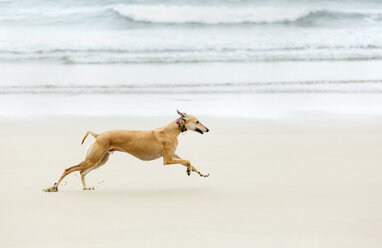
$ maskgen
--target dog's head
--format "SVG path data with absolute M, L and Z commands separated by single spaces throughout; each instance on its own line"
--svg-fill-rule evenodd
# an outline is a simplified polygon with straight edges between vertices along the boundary
M 209 129 L 200 122 L 195 116 L 181 112 L 178 109 L 177 112 L 180 116 L 181 120 L 182 119 L 187 130 L 195 131 L 200 133 L 202 134 L 206 132 L 209 132 Z

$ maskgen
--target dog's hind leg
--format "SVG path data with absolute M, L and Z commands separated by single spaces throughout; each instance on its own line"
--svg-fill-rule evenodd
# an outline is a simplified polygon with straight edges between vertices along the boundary
M 86 166 L 90 163 L 89 162 L 85 160 L 86 161 L 83 161 L 79 164 L 75 166 L 70 167 L 66 169 L 65 170 L 63 174 L 60 178 L 55 185 L 57 187 L 64 178 L 65 177 L 71 173 L 75 171 L 78 171 L 82 169 L 83 168 L 88 167 Z
M 98 163 L 94 166 L 90 168 L 86 169 L 80 171 L 82 184 L 83 184 L 83 190 L 94 190 L 94 187 L 87 187 L 86 185 L 85 176 L 91 171 L 98 168 L 103 165 L 107 162 L 109 158 L 111 153 L 109 152 L 107 152 Z
M 48 192 L 56 192 L 58 191 L 58 187 L 61 181 L 69 174 L 75 171 L 85 171 L 92 168 L 97 166 L 98 163 L 103 157 L 108 150 L 108 149 L 107 145 L 101 144 L 99 144 L 96 140 L 89 148 L 86 155 L 86 159 L 79 164 L 75 166 L 70 167 L 66 169 L 60 178 L 54 185 L 54 186 L 43 190 L 43 191 Z
M 101 140 L 97 140 L 97 141 L 90 145 L 86 154 L 86 161 L 90 161 L 86 167 L 81 168 L 80 172 L 81 176 L 81 180 L 83 185 L 83 189 L 86 190 L 91 190 L 95 188 L 90 187 L 90 188 L 86 186 L 85 178 L 86 174 L 90 172 L 92 170 L 99 167 L 105 163 L 108 159 L 109 157 L 108 146 L 107 142 L 105 142 Z
M 55 186 L 49 187 L 47 188 L 42 191 L 49 192 L 56 192 L 58 191 L 58 187 L 60 183 L 66 176 L 75 171 L 77 171 L 87 167 L 88 161 L 84 160 L 86 161 L 83 161 L 79 164 L 65 169 L 62 175 L 59 179 L 54 185 Z

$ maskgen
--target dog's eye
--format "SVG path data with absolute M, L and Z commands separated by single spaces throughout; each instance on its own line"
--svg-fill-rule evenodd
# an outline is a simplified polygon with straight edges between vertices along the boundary
M 199 121 L 196 121 L 197 124 L 199 124 Z

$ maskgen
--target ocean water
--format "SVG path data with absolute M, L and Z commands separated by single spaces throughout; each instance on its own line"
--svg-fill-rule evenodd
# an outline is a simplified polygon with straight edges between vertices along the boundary
M 190 63 L 213 62 L 293 61 L 382 60 L 382 1 L 355 1 L 343 0 L 331 1 L 287 0 L 269 1 L 248 0 L 152 1 L 117 0 L 109 1 L 74 0 L 53 1 L 38 0 L 1 0 L 0 5 L 0 62 L 39 61 L 57 62 L 69 64 L 126 63 Z
M 208 114 L 250 116 L 268 111 L 251 111 L 263 104 L 257 100 L 267 95 L 266 105 L 272 102 L 275 107 L 281 93 L 286 100 L 283 104 L 292 103 L 287 111 L 327 111 L 335 109 L 339 96 L 345 94 L 358 95 L 353 98 L 346 96 L 346 100 L 338 112 L 367 112 L 371 109 L 377 114 L 379 95 L 382 91 L 382 2 L 374 0 L 359 1 L 351 0 L 320 1 L 306 0 L 273 0 L 269 1 L 249 0 L 111 0 L 107 1 L 89 0 L 65 0 L 59 1 L 37 0 L 0 0 L 0 99 L 2 103 L 0 115 L 34 113 L 89 113 L 86 109 L 79 112 L 75 107 L 54 109 L 55 100 L 61 97 L 61 101 L 77 101 L 80 94 L 92 98 L 105 98 L 102 104 L 118 98 L 117 102 L 96 114 L 107 114 L 118 104 L 141 102 L 136 108 L 144 110 L 150 108 L 148 112 L 135 109 L 126 113 L 160 114 L 164 111 L 147 104 L 153 101 L 167 103 L 165 110 L 180 102 L 170 100 L 178 97 L 187 100 L 185 107 Z M 210 101 L 215 101 L 214 108 L 221 107 L 227 111 L 201 110 L 193 106 L 212 106 Z M 310 100 L 314 93 L 322 95 L 315 102 Z M 51 65 L 58 67 L 57 74 L 50 73 Z M 371 93 L 375 102 L 365 104 Z M 362 105 L 353 99 L 361 99 Z M 275 112 L 285 111 L 282 107 Z M 243 102 L 236 99 L 248 99 Z M 81 105 L 87 104 L 81 99 Z M 40 103 L 45 98 L 45 104 Z M 229 102 L 229 107 L 223 105 Z

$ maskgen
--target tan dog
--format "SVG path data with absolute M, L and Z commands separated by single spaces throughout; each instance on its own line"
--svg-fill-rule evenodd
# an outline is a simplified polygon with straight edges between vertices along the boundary
M 90 134 L 97 140 L 89 146 L 85 160 L 79 164 L 66 169 L 58 181 L 51 187 L 44 189 L 45 192 L 54 192 L 58 191 L 58 186 L 65 176 L 75 171 L 80 171 L 84 191 L 85 190 L 92 190 L 95 188 L 86 186 L 85 177 L 89 172 L 105 164 L 110 156 L 111 152 L 118 151 L 125 152 L 145 161 L 149 161 L 163 157 L 163 165 L 176 164 L 181 164 L 187 167 L 187 174 L 190 175 L 192 171 L 197 172 L 200 176 L 205 177 L 210 176 L 201 173 L 195 167 L 191 165 L 190 161 L 182 159 L 175 154 L 178 143 L 177 139 L 180 133 L 189 130 L 195 131 L 202 134 L 210 130 L 198 121 L 199 120 L 194 116 L 178 111 L 180 118 L 170 123 L 166 126 L 152 130 L 143 131 L 129 130 L 113 130 L 98 134 L 88 131 L 82 141 L 82 145 L 89 134 Z

